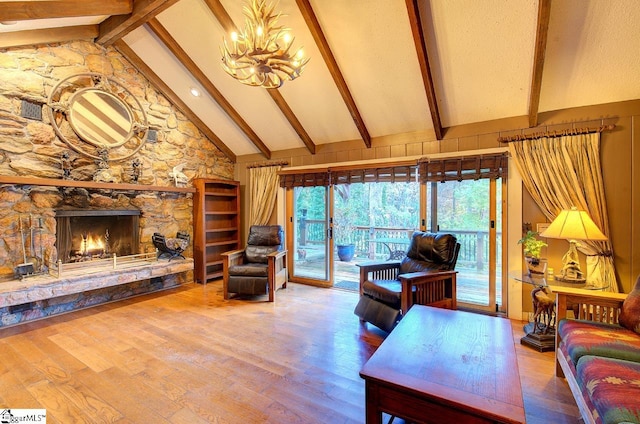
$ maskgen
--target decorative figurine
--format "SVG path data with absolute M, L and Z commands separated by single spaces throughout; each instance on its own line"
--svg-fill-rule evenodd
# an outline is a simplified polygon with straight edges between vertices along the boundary
M 133 184 L 134 183 L 138 183 L 140 177 L 142 173 L 141 163 L 140 159 L 137 158 L 133 160 L 132 165 L 132 175 L 131 175 Z
M 64 151 L 61 155 L 61 168 L 63 172 L 62 178 L 65 180 L 69 180 L 73 178 L 71 178 L 71 173 L 72 165 L 69 153 Z
M 99 153 L 100 159 L 96 161 L 98 168 L 94 177 L 94 182 L 115 182 L 115 178 L 110 173 L 108 164 L 109 158 L 109 153 L 107 149 L 100 149 L 98 153 Z
M 189 180 L 189 178 L 181 171 L 184 169 L 185 163 L 175 166 L 169 174 L 169 177 L 173 180 L 176 187 L 185 187 Z

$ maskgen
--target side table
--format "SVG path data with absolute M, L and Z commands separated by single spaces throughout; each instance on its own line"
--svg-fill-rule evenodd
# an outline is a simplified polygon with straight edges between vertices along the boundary
M 551 351 L 555 349 L 555 326 L 556 322 L 555 297 L 553 294 L 553 287 L 570 287 L 585 290 L 603 290 L 608 287 L 602 286 L 603 287 L 587 286 L 585 282 L 575 283 L 570 283 L 553 280 L 548 281 L 543 275 L 533 275 L 524 274 L 510 276 L 517 281 L 534 286 L 531 293 L 533 305 L 534 321 L 526 324 L 523 329 L 526 335 L 521 338 L 521 343 L 537 350 L 540 352 Z

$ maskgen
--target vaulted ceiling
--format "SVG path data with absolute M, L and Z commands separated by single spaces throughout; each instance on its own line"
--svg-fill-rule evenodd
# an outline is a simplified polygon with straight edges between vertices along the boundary
M 449 127 L 526 115 L 530 126 L 536 126 L 540 112 L 629 100 L 640 99 L 640 3 L 635 0 L 404 0 L 281 0 L 276 8 L 284 13 L 280 23 L 292 29 L 296 46 L 302 46 L 310 60 L 301 77 L 272 90 L 242 85 L 222 71 L 220 45 L 232 29 L 244 27 L 241 0 L 54 0 L 0 1 L 0 43 L 1 48 L 85 39 L 117 48 L 229 157 L 258 153 L 270 158 L 273 151 L 302 147 L 314 154 L 318 145 L 358 139 L 368 148 L 376 138 L 411 133 L 424 134 L 425 140 L 442 139 Z M 191 87 L 204 93 L 198 98 L 190 94 Z

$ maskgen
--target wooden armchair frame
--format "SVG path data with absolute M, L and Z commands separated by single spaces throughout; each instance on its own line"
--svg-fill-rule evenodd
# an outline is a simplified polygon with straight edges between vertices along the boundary
M 557 322 L 565 318 L 569 318 L 568 312 L 573 311 L 574 318 L 584 320 L 613 324 L 618 324 L 621 308 L 627 294 L 621 293 L 603 292 L 565 287 L 551 286 L 552 291 L 556 294 L 556 314 Z M 559 349 L 561 338 L 558 331 L 556 331 L 556 376 L 566 378 L 567 382 L 585 423 L 595 424 L 595 419 L 583 397 L 581 389 L 572 373 L 568 361 Z
M 271 253 L 267 256 L 268 264 L 268 294 L 269 302 L 274 302 L 275 298 L 275 291 L 280 288 L 285 288 L 288 280 L 287 261 L 287 250 L 282 250 Z M 228 289 L 229 276 L 228 271 L 231 266 L 244 264 L 244 249 L 226 252 L 222 254 L 223 260 L 223 291 L 224 299 L 230 299 Z
M 376 279 L 392 280 L 397 279 L 402 283 L 401 302 L 401 311 L 404 316 L 414 303 L 451 309 L 457 309 L 456 293 L 457 281 L 457 271 L 446 271 L 418 272 L 403 274 L 399 274 L 400 261 L 385 261 L 360 264 L 360 295 L 363 295 L 362 285 L 364 281 Z

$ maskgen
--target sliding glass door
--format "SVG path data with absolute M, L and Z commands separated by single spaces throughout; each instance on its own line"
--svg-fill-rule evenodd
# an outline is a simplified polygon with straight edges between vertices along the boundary
M 329 229 L 328 187 L 321 186 L 313 187 L 295 187 L 288 191 L 288 211 L 287 216 L 290 216 L 288 232 L 292 238 L 293 249 L 290 249 L 290 257 L 294 260 L 290 262 L 290 275 L 296 281 L 306 282 L 319 285 L 329 285 L 330 268 L 329 245 L 331 240 L 327 237 Z
M 502 237 L 501 224 L 501 191 L 495 188 L 501 185 L 502 179 L 471 179 L 459 181 L 447 181 L 443 183 L 429 183 L 427 199 L 428 223 L 429 230 L 455 234 L 461 246 L 456 268 L 458 272 L 457 301 L 460 306 L 491 312 L 503 310 L 503 302 L 500 266 Z
M 502 207 L 506 190 L 503 177 L 506 173 L 507 160 L 505 153 L 499 153 L 393 162 L 384 166 L 364 165 L 329 168 L 290 170 L 281 173 L 281 185 L 287 189 L 287 230 L 290 272 L 293 281 L 325 286 L 356 287 L 359 275 L 357 263 L 365 261 L 402 259 L 406 253 L 412 232 L 417 229 L 454 233 L 462 245 L 457 264 L 458 276 L 458 304 L 490 312 L 501 311 L 506 308 L 501 275 L 503 214 Z

